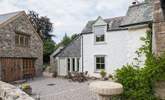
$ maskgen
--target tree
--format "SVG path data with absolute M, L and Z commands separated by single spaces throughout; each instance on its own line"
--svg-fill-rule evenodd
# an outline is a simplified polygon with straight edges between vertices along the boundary
M 61 45 L 66 46 L 74 40 L 78 35 L 79 34 L 74 34 L 70 36 L 69 37 L 66 33 L 60 43 L 56 45 L 56 49 L 57 48 Z
M 71 41 L 71 38 L 68 36 L 67 35 L 66 33 L 61 42 L 61 43 L 63 46 L 67 46 Z
M 51 23 L 49 18 L 45 16 L 40 16 L 39 18 L 39 14 L 34 11 L 29 11 L 28 15 L 29 19 L 33 26 L 36 30 L 39 35 L 40 35 L 42 39 L 46 39 L 52 37 L 53 35 L 49 33 L 53 31 L 53 24 Z
M 55 48 L 55 44 L 53 40 L 50 38 L 46 38 L 48 39 L 44 39 L 43 43 L 44 41 L 43 52 L 43 56 L 44 58 L 43 59 L 44 63 L 48 63 L 50 60 L 50 55 L 54 52 Z
M 43 46 L 44 51 L 43 49 L 43 62 L 45 63 L 49 63 L 50 58 L 49 60 L 49 58 L 50 54 L 54 52 L 55 48 L 55 44 L 53 40 L 51 38 L 55 35 L 50 34 L 53 30 L 53 24 L 51 23 L 49 18 L 45 16 L 39 16 L 39 14 L 34 11 L 29 11 L 28 16 L 29 19 L 35 29 L 40 36 L 43 41 L 44 45 Z

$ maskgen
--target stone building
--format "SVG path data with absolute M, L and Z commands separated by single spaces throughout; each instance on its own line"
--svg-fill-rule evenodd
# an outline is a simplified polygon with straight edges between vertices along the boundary
M 32 77 L 36 75 L 40 75 L 41 73 L 41 67 L 43 63 L 43 43 L 39 35 L 35 30 L 29 20 L 25 12 L 23 11 L 19 11 L 21 12 L 16 12 L 5 14 L 1 14 L 0 17 L 0 76 L 1 80 L 8 82 L 17 80 L 21 79 L 25 77 Z
M 153 31 L 154 35 L 153 33 L 154 39 L 154 46 L 153 44 L 154 48 L 154 52 L 159 55 L 165 51 L 165 0 L 154 0 L 154 9 L 153 13 L 154 17 L 153 25 L 154 33 Z

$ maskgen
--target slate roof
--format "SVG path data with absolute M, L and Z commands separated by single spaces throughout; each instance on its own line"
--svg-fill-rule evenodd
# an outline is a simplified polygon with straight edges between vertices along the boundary
M 108 29 L 108 31 L 119 30 L 126 29 L 118 26 L 122 25 L 121 24 L 121 23 L 125 17 L 126 16 L 120 16 L 122 17 L 108 18 L 103 20 L 107 23 L 108 27 L 107 31 Z M 95 22 L 97 20 L 92 20 L 94 21 L 88 21 L 88 22 L 85 27 L 82 31 L 81 33 L 92 33 L 92 26 Z
M 79 35 L 73 40 L 71 40 L 73 41 L 62 49 L 61 48 L 60 52 L 57 52 L 59 53 L 53 56 L 56 57 L 81 57 L 81 35 Z
M 121 26 L 127 26 L 137 24 L 151 22 L 153 19 L 153 7 L 151 3 L 142 3 L 140 4 L 134 5 L 129 7 L 128 12 L 127 10 L 127 14 L 124 20 L 122 21 Z
M 113 18 L 108 18 L 103 20 L 107 23 L 108 27 L 107 31 L 111 31 L 120 30 L 127 29 L 127 28 L 123 26 L 137 25 L 135 24 L 142 24 L 150 22 L 153 20 L 153 5 L 152 7 L 151 3 L 141 3 L 139 4 L 128 7 L 130 8 L 128 10 L 126 16 L 124 16 Z M 81 33 L 83 34 L 84 32 L 84 34 L 87 33 L 92 33 L 92 26 L 95 22 L 97 20 L 92 20 L 94 21 L 88 21 L 88 22 L 85 27 L 82 31 Z
M 15 12 L 4 14 L 0 14 L 0 24 L 1 24 L 13 17 L 17 15 L 21 12 L 23 11 L 17 11 L 19 12 Z

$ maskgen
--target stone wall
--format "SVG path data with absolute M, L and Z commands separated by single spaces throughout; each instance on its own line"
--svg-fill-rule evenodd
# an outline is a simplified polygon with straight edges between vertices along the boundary
M 24 92 L 22 91 L 18 88 L 14 86 L 4 82 L 0 81 L 0 100 L 35 100 L 33 98 L 28 95 Z
M 165 17 L 163 13 L 164 12 L 161 6 L 161 2 L 159 1 L 165 1 L 163 0 L 154 0 L 154 13 L 153 11 L 154 17 L 154 21 L 152 22 L 154 22 L 153 26 L 154 34 L 153 32 L 154 36 L 153 34 L 155 41 L 155 48 L 154 46 L 155 50 L 154 52 L 158 55 L 161 55 L 164 51 L 165 53 L 165 19 L 164 19 Z M 156 96 L 159 97 L 159 98 L 164 100 L 165 98 L 165 82 L 163 81 L 161 82 L 157 82 L 156 85 L 155 89 L 156 93 Z
M 42 41 L 33 28 L 31 24 L 27 18 L 26 14 L 24 13 L 21 14 L 21 15 L 14 20 L 4 26 L 0 28 L 0 57 L 10 57 L 27 58 L 37 58 L 35 62 L 36 70 L 37 70 L 37 74 L 40 74 L 41 67 L 43 63 L 43 45 Z M 15 45 L 15 34 L 16 32 L 20 32 L 24 34 L 30 35 L 30 46 L 28 47 L 19 47 Z
M 155 53 L 159 55 L 165 51 L 165 21 L 164 17 L 163 10 L 160 3 L 161 3 L 160 0 L 154 0 L 154 13 L 153 11 L 154 17 L 154 25 L 153 25 L 155 37 Z

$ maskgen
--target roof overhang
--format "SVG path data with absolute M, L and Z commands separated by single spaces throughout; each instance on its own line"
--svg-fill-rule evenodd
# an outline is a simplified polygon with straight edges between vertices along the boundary
M 154 21 L 146 21 L 144 22 L 135 23 L 131 24 L 122 25 L 119 27 L 127 27 L 139 25 L 145 24 L 149 24 L 153 22 Z

